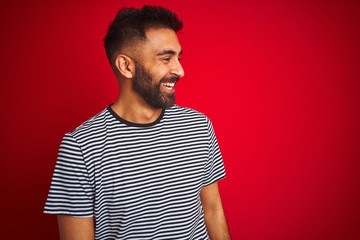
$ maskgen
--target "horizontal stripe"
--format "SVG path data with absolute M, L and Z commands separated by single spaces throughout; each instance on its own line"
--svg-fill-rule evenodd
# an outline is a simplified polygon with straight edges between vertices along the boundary
M 126 125 L 127 121 L 122 121 L 112 110 L 106 109 L 87 121 L 70 133 L 65 135 L 59 149 L 57 161 L 47 201 L 44 209 L 45 213 L 62 214 L 78 217 L 95 217 L 95 239 L 208 239 L 200 198 L 200 191 L 202 187 L 222 179 L 225 175 L 221 154 L 210 120 L 204 115 L 191 109 L 175 106 L 166 110 L 156 123 L 147 125 L 135 124 Z

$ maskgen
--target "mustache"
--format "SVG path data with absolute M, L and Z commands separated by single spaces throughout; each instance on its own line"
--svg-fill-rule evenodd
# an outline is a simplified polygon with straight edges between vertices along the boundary
M 165 77 L 161 79 L 160 82 L 161 83 L 166 82 L 175 83 L 179 81 L 180 79 L 177 77 Z

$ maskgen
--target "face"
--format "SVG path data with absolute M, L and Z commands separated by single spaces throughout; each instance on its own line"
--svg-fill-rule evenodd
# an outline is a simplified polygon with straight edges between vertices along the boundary
M 141 60 L 136 63 L 135 71 L 135 75 L 133 79 L 133 88 L 152 108 L 169 108 L 175 104 L 175 86 L 179 79 L 184 76 L 184 72 L 180 63 L 181 47 L 174 31 L 166 28 L 159 29 L 149 29 L 146 33 L 147 41 L 143 44 Z
M 175 85 L 179 78 L 175 77 L 164 77 L 159 81 L 155 81 L 153 77 L 149 74 L 143 66 L 139 64 L 136 64 L 135 75 L 133 79 L 133 84 L 132 86 L 135 92 L 137 92 L 151 107 L 156 109 L 161 108 L 169 108 L 175 104 L 175 93 L 174 89 Z M 160 91 L 164 87 L 170 90 L 164 91 Z

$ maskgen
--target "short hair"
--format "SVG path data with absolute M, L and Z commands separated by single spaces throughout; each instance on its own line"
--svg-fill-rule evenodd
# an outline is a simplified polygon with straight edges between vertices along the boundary
M 109 26 L 104 41 L 104 45 L 107 57 L 113 66 L 115 58 L 124 47 L 128 47 L 146 40 L 146 30 L 150 28 L 168 28 L 177 32 L 181 30 L 183 26 L 183 21 L 173 12 L 161 6 L 151 6 L 145 5 L 140 9 L 122 7 L 119 11 L 114 20 Z

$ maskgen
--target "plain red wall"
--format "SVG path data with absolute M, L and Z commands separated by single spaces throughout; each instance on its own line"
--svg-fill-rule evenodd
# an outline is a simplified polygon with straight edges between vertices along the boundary
M 224 159 L 228 178 L 220 182 L 223 202 L 233 239 L 360 239 L 360 73 L 360 5 L 358 1 L 203 1 L 81 1 L 9 1 L 0 3 L 1 91 L 1 175 L 1 225 L 1 239 L 57 239 L 56 217 L 42 213 L 62 136 L 116 100 L 118 90 L 116 81 L 106 58 L 102 43 L 107 26 L 122 5 L 139 7 L 144 3 L 159 4 L 168 7 L 183 17 L 185 26 L 179 37 L 184 53 L 182 59 L 185 75 L 177 86 L 177 103 L 205 113 L 213 122 Z

